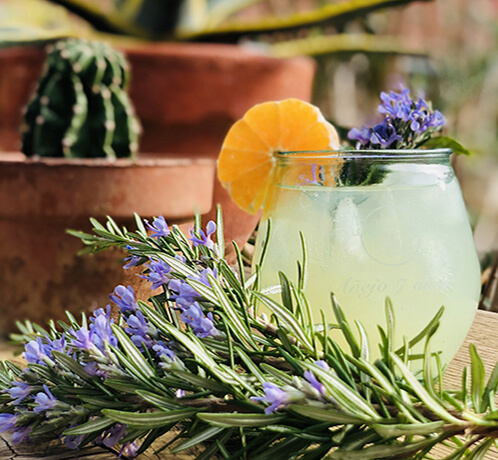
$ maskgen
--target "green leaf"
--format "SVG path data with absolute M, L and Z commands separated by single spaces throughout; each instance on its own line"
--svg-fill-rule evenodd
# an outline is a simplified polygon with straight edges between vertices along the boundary
M 360 417 L 355 417 L 335 409 L 321 409 L 316 407 L 308 406 L 290 405 L 288 409 L 302 416 L 315 420 L 326 422 L 333 424 L 364 424 L 366 420 Z
M 267 372 L 279 381 L 284 385 L 291 385 L 292 383 L 292 376 L 287 373 L 275 368 L 275 367 L 271 366 L 266 363 L 262 363 L 260 366 L 263 370 Z
M 300 38 L 272 43 L 269 47 L 269 53 L 273 56 L 281 58 L 306 55 L 315 56 L 319 56 L 335 54 L 350 54 L 359 52 L 371 54 L 392 54 L 415 55 L 423 56 L 428 53 L 420 46 L 409 46 L 400 42 L 396 37 L 383 35 L 382 36 L 363 33 L 342 33 L 338 34 L 323 34 L 306 36 L 305 38 Z
M 277 318 L 280 323 L 285 326 L 288 331 L 311 352 L 313 350 L 313 346 L 302 327 L 296 319 L 295 316 L 290 313 L 288 309 L 284 307 L 266 295 L 255 292 L 254 296 L 268 307 Z
M 428 324 L 424 327 L 422 331 L 416 335 L 413 339 L 409 340 L 408 345 L 411 349 L 413 347 L 427 336 L 432 333 L 433 329 L 438 325 L 441 318 L 444 312 L 444 307 L 442 306 Z M 403 347 L 401 347 L 395 351 L 398 354 L 402 353 Z
M 453 139 L 445 136 L 435 136 L 437 137 L 432 137 L 425 141 L 421 146 L 425 148 L 437 149 L 442 148 L 448 148 L 452 150 L 456 154 L 470 155 L 472 153 L 460 144 L 460 143 Z
M 199 413 L 197 417 L 213 426 L 222 427 L 259 427 L 274 424 L 284 420 L 287 416 L 283 415 L 273 414 L 274 415 L 260 414 L 230 413 L 231 414 L 217 413 Z
M 372 426 L 381 436 L 386 437 L 413 436 L 418 435 L 429 435 L 438 432 L 445 423 L 444 421 L 437 421 L 435 422 L 424 423 L 404 424 L 373 424 Z
M 277 15 L 250 22 L 244 21 L 226 21 L 219 26 L 198 31 L 181 30 L 177 32 L 177 38 L 184 40 L 193 40 L 198 41 L 204 39 L 218 41 L 222 40 L 234 42 L 241 37 L 252 35 L 266 34 L 279 31 L 292 30 L 324 24 L 342 25 L 356 17 L 362 17 L 369 12 L 401 4 L 409 3 L 415 0 L 346 0 L 338 3 L 327 3 L 322 6 L 311 11 L 299 12 L 289 15 Z
M 482 397 L 484 390 L 485 376 L 485 372 L 484 365 L 480 357 L 474 344 L 470 344 L 469 350 L 471 361 L 471 398 L 473 405 L 475 411 L 479 413 L 484 409 L 481 408 L 482 402 Z
M 289 312 L 293 313 L 293 307 L 292 298 L 289 281 L 287 277 L 283 272 L 278 272 L 281 287 L 281 291 L 282 303 L 289 311 Z
M 182 408 L 182 405 L 178 403 L 173 399 L 150 392 L 149 391 L 137 390 L 136 393 L 146 401 L 163 410 L 174 410 Z
M 248 344 L 257 351 L 259 348 L 253 338 L 250 330 L 241 319 L 241 315 L 230 301 L 217 280 L 212 276 L 208 274 L 207 277 L 214 292 L 217 298 L 217 304 L 219 304 L 227 316 L 235 332 Z M 202 283 L 195 283 L 195 290 Z M 241 308 L 246 308 L 242 306 Z
M 365 447 L 358 451 L 345 450 L 339 449 L 324 458 L 327 460 L 374 460 L 388 458 L 409 458 L 408 454 L 414 454 L 428 445 L 435 444 L 437 441 L 431 438 L 403 445 L 376 445 Z
M 187 277 L 191 276 L 195 277 L 197 276 L 197 272 L 193 270 L 183 263 L 177 259 L 173 257 L 163 253 L 155 252 L 154 255 L 165 262 L 175 271 Z
M 434 399 L 430 395 L 409 369 L 396 354 L 392 353 L 390 355 L 396 365 L 400 370 L 403 376 L 414 392 L 425 406 L 442 419 L 451 423 L 458 425 L 464 425 L 465 422 L 451 415 L 444 407 L 442 402 Z
M 137 413 L 120 411 L 109 409 L 104 409 L 102 412 L 105 416 L 117 422 L 136 427 L 143 427 L 150 429 L 160 427 L 175 422 L 192 418 L 196 414 L 197 409 L 187 409 L 157 412 Z
M 148 236 L 147 231 L 144 225 L 143 219 L 136 213 L 134 213 L 134 217 L 138 232 L 142 237 L 147 238 Z
M 218 249 L 218 256 L 221 260 L 224 258 L 225 250 L 224 229 L 221 205 L 218 203 L 216 211 L 216 238 Z
M 325 370 L 319 366 L 303 361 L 302 365 L 312 371 L 319 380 L 324 386 L 326 390 L 337 402 L 344 411 L 350 415 L 370 421 L 379 421 L 381 417 L 376 412 L 370 404 L 360 395 L 356 391 L 356 387 L 354 390 L 337 377 L 330 371 Z
M 351 351 L 354 357 L 359 358 L 361 355 L 361 349 L 357 341 L 354 336 L 350 327 L 345 318 L 344 312 L 340 306 L 336 303 L 335 297 L 332 292 L 331 299 L 332 307 L 339 326 L 343 334 L 351 349 Z
M 489 406 L 491 410 L 495 410 L 494 397 L 496 390 L 498 386 L 498 361 L 494 367 L 491 375 L 487 383 L 483 393 L 483 397 L 484 407 L 481 408 L 484 412 Z
M 84 395 L 78 394 L 79 399 L 85 403 L 85 407 L 91 407 L 99 410 L 104 408 L 123 409 L 129 407 L 129 402 L 109 399 L 110 398 L 105 398 L 92 395 Z
M 190 448 L 211 438 L 217 435 L 222 432 L 226 428 L 214 426 L 211 426 L 206 429 L 182 442 L 170 451 L 174 454 Z
M 102 417 L 99 417 L 87 422 L 72 428 L 70 428 L 63 433 L 66 435 L 81 435 L 104 431 L 106 429 L 115 424 L 115 421 L 111 419 Z
M 83 379 L 83 380 L 87 381 L 96 380 L 85 371 L 84 367 L 69 356 L 63 353 L 57 351 L 53 351 L 53 354 L 55 361 L 64 366 L 76 375 Z
M 179 370 L 172 370 L 170 374 L 177 376 L 190 384 L 198 387 L 203 389 L 207 389 L 212 391 L 216 393 L 226 394 L 230 392 L 230 388 L 220 383 L 215 380 L 206 378 L 199 375 L 187 371 Z
M 267 380 L 257 366 L 253 361 L 240 347 L 236 347 L 237 354 L 243 362 L 248 369 L 251 374 L 262 384 L 266 382 Z
M 129 336 L 124 332 L 122 328 L 114 324 L 111 325 L 113 331 L 127 355 L 134 363 L 139 370 L 143 373 L 144 377 L 150 378 L 156 375 L 150 364 L 145 360 L 143 355 L 134 344 L 131 340 Z
M 140 308 L 144 314 L 153 324 L 167 335 L 171 335 L 176 340 L 188 349 L 194 356 L 194 357 L 208 368 L 213 370 L 217 368 L 217 364 L 211 357 L 199 341 L 195 336 L 188 335 L 171 324 L 169 323 L 156 312 L 147 304 L 139 301 Z

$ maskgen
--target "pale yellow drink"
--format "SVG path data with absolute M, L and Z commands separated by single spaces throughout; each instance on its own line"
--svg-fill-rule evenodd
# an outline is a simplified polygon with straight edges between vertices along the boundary
M 257 241 L 256 261 L 260 252 L 266 230 L 267 221 L 271 216 L 272 228 L 267 255 L 262 270 L 262 288 L 278 284 L 278 271 L 282 271 L 295 281 L 297 276 L 297 261 L 302 259 L 299 231 L 304 233 L 308 251 L 306 292 L 317 324 L 321 322 L 320 310 L 324 311 L 330 322 L 336 322 L 331 308 L 330 291 L 334 293 L 355 331 L 354 320 L 360 321 L 368 333 L 373 356 L 378 356 L 376 347 L 379 340 L 377 325 L 385 326 L 385 300 L 388 295 L 394 305 L 396 323 L 394 344 L 401 347 L 404 336 L 411 339 L 424 328 L 442 305 L 446 307 L 439 329 L 432 341 L 432 351 L 440 350 L 443 363 L 448 362 L 464 340 L 475 314 L 480 290 L 480 271 L 472 236 L 458 182 L 446 159 L 422 165 L 387 162 L 383 167 L 387 172 L 381 183 L 365 186 L 322 186 L 328 167 L 322 167 L 322 177 L 313 184 L 302 174 L 293 174 L 293 180 L 299 176 L 303 185 L 290 185 L 282 174 L 273 187 L 269 204 L 264 211 Z M 332 330 L 332 337 L 341 337 Z

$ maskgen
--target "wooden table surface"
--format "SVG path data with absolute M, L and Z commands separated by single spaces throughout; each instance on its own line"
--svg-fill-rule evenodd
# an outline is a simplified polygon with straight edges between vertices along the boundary
M 469 344 L 474 343 L 484 363 L 488 376 L 498 359 L 498 313 L 478 311 L 476 317 L 465 342 L 451 363 L 445 375 L 446 388 L 459 387 L 462 369 L 470 364 L 469 349 Z M 72 451 L 59 444 L 44 445 L 34 444 L 12 445 L 7 435 L 3 434 L 0 440 L 0 459 L 11 460 L 19 460 L 38 459 L 51 460 L 76 459 L 114 460 L 118 457 L 115 452 L 105 451 L 98 447 L 88 447 L 79 451 Z M 158 456 L 154 455 L 153 451 L 149 450 L 141 456 L 139 460 L 187 460 L 196 457 L 191 455 L 172 455 L 164 452 Z M 0 359 L 9 359 L 12 351 L 4 344 L 0 349 Z M 484 457 L 485 460 L 498 460 L 498 451 L 494 450 Z

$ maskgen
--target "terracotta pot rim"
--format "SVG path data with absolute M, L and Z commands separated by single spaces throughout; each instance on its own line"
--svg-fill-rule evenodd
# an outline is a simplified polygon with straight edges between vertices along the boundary
M 270 55 L 263 46 L 219 43 L 177 42 L 148 42 L 146 43 L 115 44 L 117 48 L 126 53 L 127 56 L 159 57 L 163 56 L 168 57 L 177 56 L 196 57 L 199 59 L 205 59 L 220 58 L 237 61 L 253 60 L 258 59 L 262 61 L 312 61 L 312 58 L 308 56 L 298 56 L 285 58 L 281 58 Z
M 14 158 L 8 158 L 8 154 L 4 157 L 0 155 L 0 164 L 15 165 L 26 167 L 55 167 L 78 168 L 82 167 L 99 169 L 110 168 L 119 169 L 142 168 L 172 167 L 179 166 L 204 165 L 209 166 L 216 163 L 216 159 L 203 156 L 197 156 L 189 157 L 185 154 L 168 154 L 168 157 L 158 158 L 137 158 L 133 159 L 125 158 L 121 158 L 113 160 L 105 158 L 75 158 L 71 159 L 65 158 L 50 158 L 46 157 L 40 158 L 21 158 L 19 153 L 12 156 Z

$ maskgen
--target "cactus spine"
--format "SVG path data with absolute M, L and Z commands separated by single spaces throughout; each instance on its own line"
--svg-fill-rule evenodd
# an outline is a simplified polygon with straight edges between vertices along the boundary
M 137 152 L 140 127 L 126 90 L 129 77 L 128 65 L 123 55 L 106 44 L 84 40 L 68 39 L 57 43 L 50 47 L 44 72 L 39 82 L 38 89 L 29 103 L 25 113 L 22 129 L 22 150 L 27 156 L 60 157 L 76 158 L 83 157 L 106 157 L 110 159 L 133 156 Z

